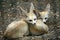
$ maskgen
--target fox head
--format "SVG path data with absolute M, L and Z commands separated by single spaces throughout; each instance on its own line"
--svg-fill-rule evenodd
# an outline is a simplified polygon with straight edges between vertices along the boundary
M 20 7 L 20 8 L 25 15 L 26 19 L 25 17 L 26 22 L 33 24 L 35 24 L 37 19 L 36 15 L 34 13 L 34 9 L 35 11 L 33 3 L 31 3 L 30 11 L 28 12 L 24 10 Z
M 47 5 L 44 11 L 40 12 L 39 11 L 40 19 L 42 19 L 44 23 L 45 22 L 46 22 L 49 17 L 50 9 L 50 4 L 47 4 Z

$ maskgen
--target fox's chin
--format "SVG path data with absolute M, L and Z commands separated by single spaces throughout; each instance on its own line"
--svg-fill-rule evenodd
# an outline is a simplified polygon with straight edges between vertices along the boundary
M 32 24 L 33 25 L 37 23 L 29 23 L 27 24 Z
M 43 20 L 43 22 L 46 22 L 48 20 Z
M 32 23 L 33 25 L 36 24 L 37 21 L 36 21 Z
M 47 21 L 42 21 L 45 22 Z

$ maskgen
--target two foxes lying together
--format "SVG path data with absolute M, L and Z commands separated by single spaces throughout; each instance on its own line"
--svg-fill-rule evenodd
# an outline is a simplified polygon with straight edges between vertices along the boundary
M 44 11 L 38 13 L 35 13 L 35 11 L 33 3 L 31 3 L 30 12 L 28 13 L 20 7 L 20 8 L 22 11 L 23 13 L 24 11 L 25 17 L 18 21 L 15 21 L 8 25 L 7 29 L 5 30 L 4 35 L 5 36 L 8 38 L 16 38 L 25 36 L 29 34 L 30 31 L 31 35 L 37 35 L 44 34 L 48 33 L 49 28 L 48 27 L 44 22 L 46 22 L 48 18 L 48 15 L 50 11 L 50 4 L 47 4 L 47 5 Z M 36 14 L 40 15 L 40 17 L 38 19 Z

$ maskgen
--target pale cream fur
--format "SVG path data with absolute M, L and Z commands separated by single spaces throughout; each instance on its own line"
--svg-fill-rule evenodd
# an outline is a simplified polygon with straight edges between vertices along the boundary
M 28 31 L 28 24 L 23 20 L 19 20 L 21 21 L 15 21 L 8 25 L 8 26 L 4 34 L 6 36 L 10 38 L 14 38 L 23 37 L 23 35 L 25 35 Z
M 32 34 L 33 35 L 45 34 L 48 33 L 49 28 L 48 27 L 45 23 L 44 25 L 44 22 L 42 20 L 38 19 L 35 25 L 30 25 L 30 31 Z

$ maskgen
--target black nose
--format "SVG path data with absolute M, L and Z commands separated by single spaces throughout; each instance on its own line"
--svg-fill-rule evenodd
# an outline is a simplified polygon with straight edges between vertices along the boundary
M 35 22 L 34 25 L 36 24 Z
M 45 24 L 47 23 L 45 22 L 44 22 Z

